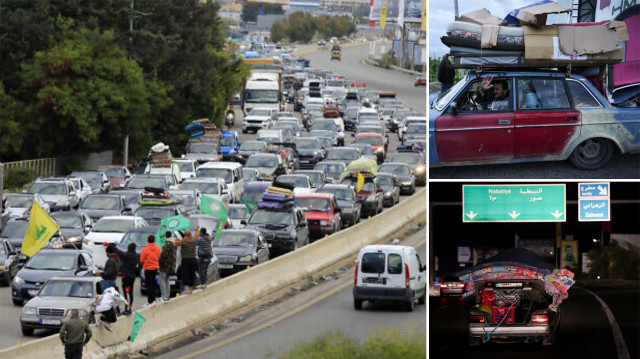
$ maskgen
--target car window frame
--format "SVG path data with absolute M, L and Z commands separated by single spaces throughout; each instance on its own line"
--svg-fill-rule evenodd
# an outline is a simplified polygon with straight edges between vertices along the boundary
M 516 94 L 517 98 L 515 98 L 516 102 L 516 106 L 519 102 L 520 98 L 519 99 L 518 82 L 521 80 L 528 80 L 532 81 L 537 80 L 550 80 L 559 81 L 562 83 L 568 103 L 568 107 L 556 107 L 552 108 L 548 107 L 532 108 L 517 108 L 514 112 L 540 112 L 563 111 L 568 111 L 575 110 L 575 105 L 573 102 L 573 97 L 567 84 L 565 78 L 562 78 L 550 76 L 516 76 Z
M 514 104 L 515 99 L 514 90 L 514 80 L 515 76 L 508 75 L 506 76 L 493 77 L 493 81 L 502 80 L 507 80 L 509 84 L 509 108 L 505 110 L 494 110 L 490 109 L 474 110 L 462 110 L 460 106 L 461 104 L 460 100 L 471 89 L 474 84 L 479 83 L 481 84 L 484 76 L 480 76 L 472 79 L 467 83 L 463 89 L 457 93 L 449 103 L 450 104 L 455 101 L 457 105 L 457 109 L 458 115 L 490 114 L 509 113 L 515 113 Z M 403 121 L 403 132 L 405 131 L 409 124 Z M 489 90 L 493 92 L 493 87 Z M 475 92 L 476 88 L 472 91 Z

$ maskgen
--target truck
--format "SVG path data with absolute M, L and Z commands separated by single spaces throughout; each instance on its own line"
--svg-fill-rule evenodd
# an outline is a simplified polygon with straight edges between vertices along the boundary
M 280 111 L 282 107 L 282 89 L 281 82 L 282 70 L 276 69 L 256 69 L 251 72 L 250 78 L 245 83 L 243 112 L 246 114 L 256 107 L 265 108 L 273 108 Z

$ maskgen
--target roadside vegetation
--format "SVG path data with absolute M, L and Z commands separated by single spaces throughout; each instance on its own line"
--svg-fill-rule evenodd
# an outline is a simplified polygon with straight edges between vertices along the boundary
M 294 12 L 289 17 L 275 21 L 271 29 L 271 38 L 274 42 L 285 41 L 305 43 L 309 43 L 314 37 L 328 39 L 332 37 L 340 37 L 352 35 L 357 31 L 355 23 L 347 17 L 341 16 L 331 16 L 323 15 L 316 17 L 307 12 Z

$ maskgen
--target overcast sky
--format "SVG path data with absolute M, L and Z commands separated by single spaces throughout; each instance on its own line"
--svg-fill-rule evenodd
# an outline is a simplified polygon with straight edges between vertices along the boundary
M 429 18 L 428 28 L 429 34 L 429 56 L 439 58 L 443 55 L 448 52 L 448 48 L 441 42 L 440 37 L 446 35 L 446 26 L 455 19 L 454 1 L 450 0 L 429 0 L 428 18 Z M 490 11 L 491 14 L 503 19 L 507 14 L 513 10 L 536 2 L 538 0 L 458 0 L 459 14 L 463 14 L 484 8 Z

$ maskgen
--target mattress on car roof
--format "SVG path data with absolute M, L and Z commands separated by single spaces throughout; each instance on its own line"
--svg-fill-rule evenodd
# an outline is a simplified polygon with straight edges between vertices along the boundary
M 447 25 L 447 35 L 452 37 L 480 41 L 482 40 L 482 29 L 481 25 L 463 22 L 455 21 Z M 500 44 L 524 45 L 524 30 L 520 27 L 514 27 L 498 26 L 497 43 Z
M 523 56 L 525 51 L 515 51 L 495 50 L 494 48 L 490 49 L 480 49 L 468 47 L 456 46 L 450 46 L 450 55 L 458 56 L 462 56 L 470 54 L 474 55 L 489 56 Z
M 454 46 L 466 47 L 467 48 L 481 49 L 481 41 L 463 38 L 448 36 L 442 36 L 441 40 L 443 44 L 449 47 Z M 491 48 L 491 50 L 518 51 L 524 51 L 524 44 L 504 44 L 498 43 L 497 45 Z
M 488 56 L 486 57 L 455 57 L 455 61 L 456 65 L 472 65 L 476 66 L 485 65 L 493 66 L 498 65 L 523 65 L 523 56 Z

